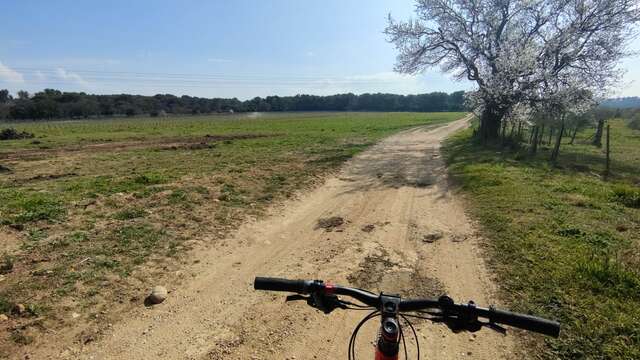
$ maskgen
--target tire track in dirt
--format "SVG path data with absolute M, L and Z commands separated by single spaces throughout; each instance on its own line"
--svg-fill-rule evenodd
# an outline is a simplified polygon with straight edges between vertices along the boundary
M 283 293 L 256 292 L 252 288 L 253 277 L 261 275 L 295 278 L 317 278 L 413 296 L 433 296 L 446 292 L 459 301 L 475 300 L 479 304 L 490 305 L 494 288 L 479 251 L 478 238 L 461 204 L 447 188 L 446 170 L 439 154 L 440 143 L 448 135 L 467 126 L 469 119 L 462 119 L 434 129 L 416 128 L 391 136 L 348 162 L 340 174 L 327 180 L 324 185 L 287 204 L 266 219 L 246 224 L 231 238 L 214 248 L 194 253 L 194 259 L 201 261 L 184 271 L 192 277 L 173 292 L 164 303 L 155 307 L 136 310 L 127 320 L 115 325 L 98 341 L 76 349 L 62 349 L 51 358 L 113 359 L 300 359 L 345 358 L 350 333 L 365 312 L 336 311 L 330 315 L 324 315 L 306 306 L 303 302 L 285 303 Z M 475 334 L 453 333 L 443 325 L 417 322 L 423 358 L 456 359 L 464 358 L 489 359 L 516 357 L 512 339 L 487 330 Z M 361 359 L 371 355 L 376 324 L 372 322 L 359 333 L 358 349 Z M 318 219 L 340 216 L 347 222 L 330 232 L 316 226 Z

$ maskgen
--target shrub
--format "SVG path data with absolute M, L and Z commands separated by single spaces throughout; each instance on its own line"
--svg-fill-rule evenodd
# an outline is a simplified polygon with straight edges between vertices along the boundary
M 26 132 L 20 132 L 13 128 L 7 128 L 0 131 L 0 140 L 13 140 L 24 139 L 33 138 L 34 134 Z
M 628 126 L 632 129 L 636 130 L 640 130 L 640 115 L 636 115 L 633 119 L 628 122 Z
M 612 196 L 613 200 L 624 205 L 628 207 L 635 208 L 640 208 L 640 188 L 635 187 L 628 185 L 617 185 L 613 190 L 613 194 Z

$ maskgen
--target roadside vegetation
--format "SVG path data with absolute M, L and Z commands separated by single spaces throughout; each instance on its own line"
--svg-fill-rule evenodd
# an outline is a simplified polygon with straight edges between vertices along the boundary
M 605 170 L 604 150 L 593 145 L 593 128 L 578 132 L 572 146 L 569 133 L 562 141 L 559 155 L 554 165 L 549 159 L 554 147 L 544 142 L 535 154 L 518 144 L 513 147 L 479 145 L 472 137 L 473 130 L 466 131 L 450 139 L 445 148 L 452 175 L 467 198 L 473 216 L 478 219 L 488 240 L 488 257 L 499 278 L 504 298 L 517 310 L 557 319 L 563 324 L 560 339 L 529 338 L 529 346 L 538 346 L 544 358 L 583 359 L 640 359 L 640 191 L 640 131 L 631 129 L 632 123 L 619 119 L 608 121 L 611 126 L 611 174 L 605 179 L 602 175 Z
M 0 357 L 8 355 L 13 347 L 32 343 L 43 332 L 71 325 L 80 330 L 93 323 L 103 328 L 128 306 L 140 306 L 149 288 L 159 281 L 179 276 L 181 266 L 189 262 L 188 251 L 197 246 L 214 246 L 245 219 L 261 216 L 269 205 L 290 197 L 298 190 L 314 183 L 354 155 L 384 136 L 412 126 L 442 123 L 461 118 L 464 113 L 295 113 L 258 117 L 230 116 L 23 123 L 9 125 L 18 132 L 28 132 L 35 137 L 0 142 L 0 163 L 7 171 L 0 172 L 0 313 L 9 319 L 0 322 Z M 92 341 L 96 333 L 85 330 L 77 333 L 77 341 Z

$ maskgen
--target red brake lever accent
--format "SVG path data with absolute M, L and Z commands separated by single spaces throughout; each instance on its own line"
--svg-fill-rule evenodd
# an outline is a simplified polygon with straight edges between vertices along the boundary
M 328 282 L 323 285 L 325 285 L 324 290 L 324 294 L 329 295 L 333 295 L 335 292 L 335 285 L 329 282 Z

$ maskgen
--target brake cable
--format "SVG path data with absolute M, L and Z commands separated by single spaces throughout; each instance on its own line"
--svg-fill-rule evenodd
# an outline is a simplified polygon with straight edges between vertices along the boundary
M 401 316 L 404 321 L 408 324 L 412 331 L 416 342 L 417 354 L 417 359 L 419 360 L 420 358 L 420 350 L 419 341 L 416 330 L 415 329 L 412 323 L 406 318 L 404 314 L 400 313 L 399 315 Z M 405 353 L 406 351 L 406 345 L 405 347 Z
M 379 310 L 375 310 L 369 314 L 362 319 L 358 324 L 355 329 L 354 329 L 350 338 L 348 349 L 348 360 L 356 360 L 355 353 L 355 341 L 358 333 L 360 329 L 365 323 L 374 318 L 381 316 L 381 312 Z

